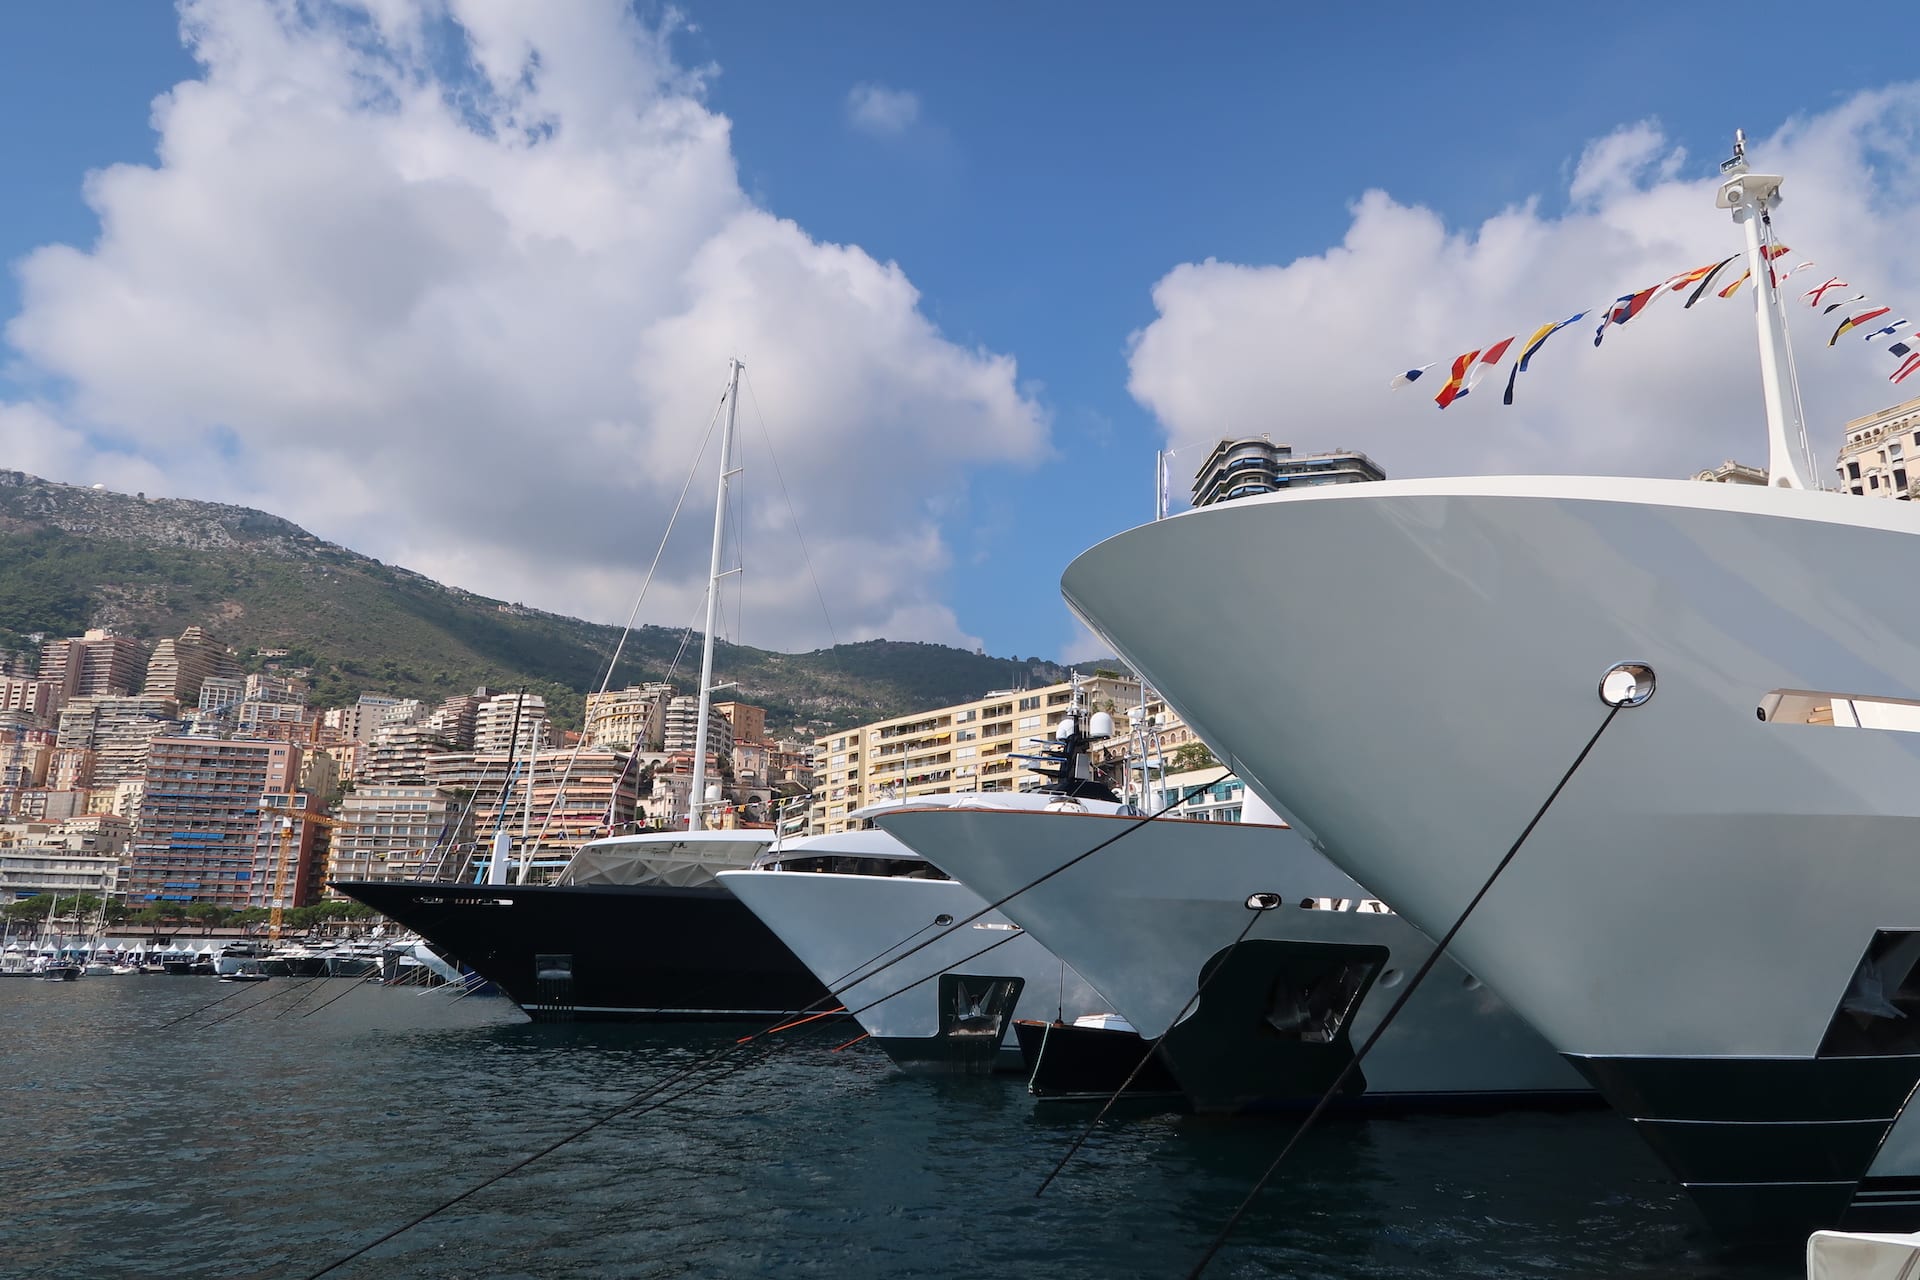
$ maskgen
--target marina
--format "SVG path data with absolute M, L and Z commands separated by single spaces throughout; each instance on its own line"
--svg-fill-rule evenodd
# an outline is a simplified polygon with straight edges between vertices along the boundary
M 177 0 L 105 32 L 56 10 L 0 10 L 0 99 L 58 126 L 0 146 L 10 290 L 0 340 L 0 983 L 0 1276 L 1158 1278 L 1173 1280 L 1914 1280 L 1920 1270 L 1920 503 L 1920 262 L 1906 249 L 1920 173 L 1920 79 L 1870 16 L 1651 8 L 1463 24 L 1418 11 L 899 9 L 878 23 L 792 8 Z M 1748 15 L 1797 65 L 1711 79 L 1693 63 Z

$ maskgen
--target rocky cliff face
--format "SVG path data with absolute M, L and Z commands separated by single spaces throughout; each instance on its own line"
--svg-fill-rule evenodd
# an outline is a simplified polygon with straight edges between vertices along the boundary
M 0 528 L 16 532 L 48 527 L 79 536 L 111 539 L 192 550 L 246 549 L 290 559 L 311 558 L 322 549 L 348 555 L 354 554 L 326 543 L 288 520 L 246 507 L 187 499 L 158 499 L 49 481 L 20 471 L 0 470 Z

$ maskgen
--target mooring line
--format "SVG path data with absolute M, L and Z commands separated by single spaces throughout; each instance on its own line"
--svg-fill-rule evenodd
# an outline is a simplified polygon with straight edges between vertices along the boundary
M 1166 1037 L 1191 1011 L 1215 977 L 1226 968 L 1238 947 L 1267 908 L 1251 905 L 1254 899 L 1263 895 L 1253 895 L 1249 900 L 1247 923 L 1230 945 L 1218 964 L 1205 974 L 1190 997 L 1164 1031 L 1148 1042 L 1147 1050 L 1119 1086 L 1111 1095 L 1036 1189 L 1034 1195 L 1038 1199 L 1073 1158 L 1093 1133 L 1115 1103 L 1131 1085 L 1140 1072 L 1153 1057 Z
M 1377 1026 L 1328 1087 L 1217 1234 L 1188 1275 L 1188 1280 L 1198 1280 L 1284 1161 L 1329 1106 L 1334 1097 L 1386 1031 L 1445 952 L 1477 906 L 1497 881 L 1624 707 L 1638 703 L 1612 702 L 1605 717 L 1517 838 L 1405 986 Z
M 275 1014 L 275 1020 L 282 1018 L 302 1005 L 314 995 L 324 988 L 327 979 L 325 975 L 315 975 L 306 980 L 304 993 L 298 999 Z
M 312 1008 L 305 1011 L 302 1015 L 302 1019 L 312 1016 L 361 986 L 366 985 L 368 975 L 349 976 L 348 984 L 344 990 Z
M 156 1031 L 170 1028 L 243 993 L 246 989 L 244 985 L 236 985 L 235 989 L 220 997 L 162 1024 L 155 1028 Z
M 261 998 L 224 1014 L 204 1024 L 204 1028 L 214 1027 L 252 1010 L 261 1008 L 266 1004 L 302 989 L 315 979 L 307 979 L 290 987 L 270 991 Z
M 961 920 L 946 925 L 943 931 L 909 948 L 868 972 L 859 972 L 875 960 L 857 966 L 819 998 L 802 1008 L 788 1011 L 763 1030 L 725 1046 L 665 1080 L 640 1091 L 626 1103 L 561 1138 L 306 1277 L 315 1280 L 331 1272 L 622 1115 L 648 1113 L 679 1098 L 730 1077 L 760 1057 L 733 1066 L 677 1095 L 641 1106 L 748 1044 L 753 1044 L 792 1019 L 817 1012 L 825 1001 L 839 998 L 850 987 L 871 980 L 911 956 L 969 925 L 1145 826 L 1231 775 L 1231 770 L 1223 769 L 1218 776 L 1184 791 L 1154 813 L 1142 815 L 1114 835 Z M 905 993 L 1022 935 L 1010 931 L 989 945 L 849 1013 L 853 1018 L 879 1004 Z M 940 922 L 937 917 L 933 925 L 922 927 L 878 954 L 876 961 Z M 330 1004 L 331 1000 L 302 1016 L 309 1016 Z

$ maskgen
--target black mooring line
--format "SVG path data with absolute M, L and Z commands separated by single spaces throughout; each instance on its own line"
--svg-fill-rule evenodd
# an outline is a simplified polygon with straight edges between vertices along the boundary
M 1446 933 L 1440 939 L 1377 1026 L 1316 1103 L 1207 1248 L 1188 1275 L 1188 1280 L 1198 1280 L 1287 1156 L 1328 1107 L 1338 1091 L 1385 1032 L 1454 939 L 1458 932 L 1510 863 L 1586 759 L 1623 706 L 1615 703 L 1529 822 Z
M 1223 769 L 1217 777 L 1184 791 L 1160 809 L 1137 818 L 1120 831 L 1050 871 L 890 959 L 880 967 L 853 977 L 864 965 L 851 972 L 823 996 L 800 1009 L 788 1011 L 758 1033 L 722 1047 L 696 1063 L 643 1090 L 621 1106 L 561 1138 L 310 1275 L 305 1280 L 322 1277 L 614 1119 L 634 1111 L 641 1115 L 686 1095 L 682 1093 L 644 1108 L 640 1105 L 687 1080 L 691 1076 L 796 1018 L 817 1011 L 825 1001 L 838 998 L 846 988 L 869 980 L 1136 831 L 1231 775 L 1231 769 Z M 945 970 L 933 972 L 847 1015 L 854 1016 L 939 976 Z M 967 963 L 1020 935 L 1011 932 L 955 964 Z M 743 1062 L 695 1088 L 715 1084 L 750 1064 Z M 878 954 L 882 957 L 926 930 L 926 926 Z M 310 1016 L 341 997 L 336 996 L 302 1016 Z
M 1127 1090 L 1170 1032 L 1182 1021 L 1197 1003 L 1208 986 L 1227 966 L 1238 947 L 1264 912 L 1261 908 L 1249 908 L 1249 919 L 1217 965 L 1204 975 L 1193 994 L 1164 1030 L 1149 1042 L 1146 1051 L 1115 1091 L 1111 1094 L 1061 1158 L 1036 1189 L 1034 1195 L 1038 1199 L 1088 1140 L 1114 1104 Z

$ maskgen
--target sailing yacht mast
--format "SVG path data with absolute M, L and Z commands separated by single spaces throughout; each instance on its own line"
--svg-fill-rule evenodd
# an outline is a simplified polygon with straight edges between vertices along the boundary
M 689 799 L 688 832 L 699 832 L 704 826 L 701 811 L 705 788 L 705 764 L 711 706 L 715 637 L 722 571 L 721 565 L 727 498 L 731 477 L 737 473 L 731 465 L 741 364 L 737 359 L 730 359 L 730 377 L 727 395 L 727 410 L 720 449 L 720 464 L 705 620 L 705 629 L 692 779 Z

